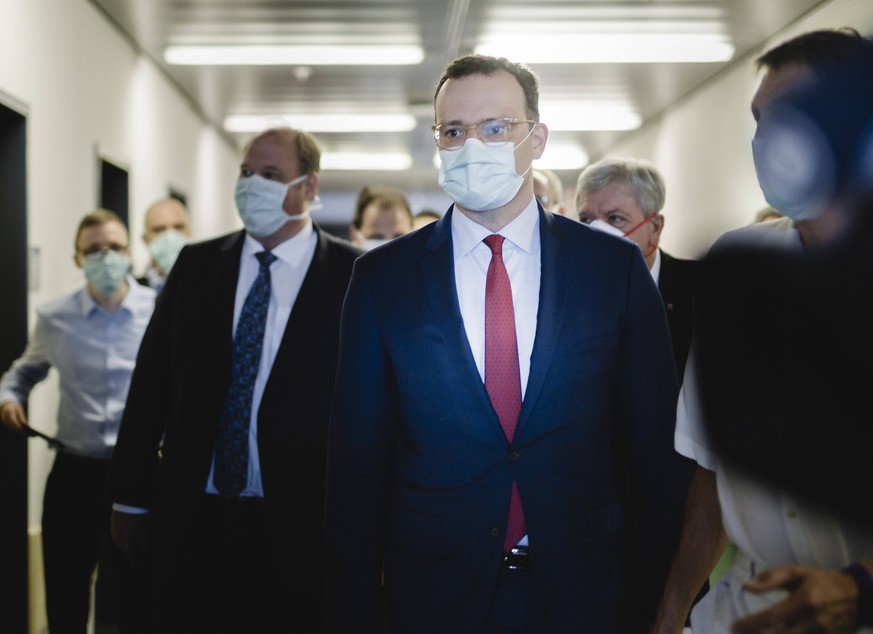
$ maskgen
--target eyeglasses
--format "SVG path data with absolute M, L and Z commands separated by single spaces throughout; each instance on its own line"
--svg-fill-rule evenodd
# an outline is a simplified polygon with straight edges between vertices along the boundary
M 102 247 L 98 245 L 93 245 L 81 251 L 84 256 L 87 257 L 99 254 L 105 251 L 124 252 L 128 247 L 128 245 L 121 245 L 113 242 L 112 244 Z
M 536 121 L 506 117 L 500 118 L 487 119 L 474 124 L 464 125 L 451 123 L 437 124 L 432 127 L 437 146 L 441 149 L 460 149 L 464 144 L 468 135 L 468 130 L 475 129 L 477 138 L 484 143 L 500 143 L 509 141 L 513 125 L 521 124 L 535 124 Z

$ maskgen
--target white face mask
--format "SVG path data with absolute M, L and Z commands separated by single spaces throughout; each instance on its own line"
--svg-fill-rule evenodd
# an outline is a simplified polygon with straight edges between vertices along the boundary
M 284 211 L 283 204 L 289 188 L 303 182 L 309 177 L 307 173 L 287 183 L 282 183 L 267 179 L 254 173 L 251 177 L 239 177 L 236 189 L 235 198 L 238 211 L 247 231 L 255 237 L 266 237 L 274 234 L 286 223 L 293 220 L 299 220 L 307 217 L 309 211 L 305 211 L 291 216 Z
M 366 251 L 370 250 L 388 243 L 390 242 L 390 239 L 365 239 L 362 241 L 361 248 Z
M 157 268 L 163 275 L 167 275 L 175 262 L 181 250 L 187 243 L 187 238 L 179 232 L 171 229 L 163 232 L 149 243 L 148 247 Z
M 596 219 L 586 224 L 591 228 L 629 240 L 625 234 L 619 229 L 600 219 Z
M 130 259 L 126 254 L 111 250 L 107 250 L 87 255 L 82 258 L 82 265 L 86 279 L 92 288 L 99 293 L 106 296 L 112 295 L 122 284 L 130 268 Z
M 469 138 L 459 150 L 439 150 L 440 162 L 439 184 L 456 203 L 465 209 L 472 211 L 488 211 L 504 206 L 512 200 L 522 186 L 524 177 L 531 168 L 532 164 L 520 175 L 516 173 L 515 158 L 515 150 L 531 136 L 533 127 L 526 137 L 516 146 L 510 142 L 489 144 L 485 144 L 475 138 Z

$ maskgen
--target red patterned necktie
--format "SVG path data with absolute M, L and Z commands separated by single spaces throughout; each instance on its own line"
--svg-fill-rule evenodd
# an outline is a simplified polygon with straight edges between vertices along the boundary
M 485 312 L 485 387 L 508 441 L 512 442 L 522 404 L 518 352 L 511 285 L 502 257 L 503 236 L 492 234 L 483 240 L 493 253 L 487 272 Z M 510 551 L 525 534 L 525 522 L 516 482 L 513 480 L 508 521 L 504 544 L 504 551 Z

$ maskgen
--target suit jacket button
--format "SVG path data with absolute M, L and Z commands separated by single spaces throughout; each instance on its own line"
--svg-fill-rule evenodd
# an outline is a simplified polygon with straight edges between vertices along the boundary
M 490 536 L 493 538 L 498 538 L 500 535 L 500 529 L 497 527 L 492 527 L 490 530 Z
M 508 455 L 510 462 L 517 462 L 520 458 L 520 453 L 517 451 L 511 451 Z

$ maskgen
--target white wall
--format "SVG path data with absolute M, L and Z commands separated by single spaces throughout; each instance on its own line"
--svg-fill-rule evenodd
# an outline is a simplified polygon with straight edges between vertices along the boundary
M 239 149 L 207 125 L 148 58 L 141 57 L 87 0 L 0 0 L 0 102 L 27 115 L 28 243 L 40 248 L 41 285 L 30 292 L 28 312 L 32 327 L 35 306 L 82 285 L 84 278 L 72 262 L 74 233 L 81 216 L 98 206 L 98 154 L 130 171 L 130 224 L 136 271 L 142 270 L 148 260 L 141 237 L 145 209 L 151 201 L 166 195 L 170 186 L 187 194 L 195 237 L 203 239 L 241 226 L 233 206 L 233 189 L 239 162 Z M 41 496 L 52 457 L 41 442 L 30 441 L 30 527 L 38 532 L 41 513 Z M 39 428 L 54 432 L 57 397 L 55 373 L 35 389 L 30 401 L 30 417 Z
M 766 204 L 758 186 L 751 157 L 751 139 L 754 133 L 754 122 L 750 112 L 750 104 L 759 80 L 753 60 L 769 48 L 800 33 L 821 28 L 853 27 L 865 35 L 873 35 L 873 3 L 868 0 L 834 0 L 809 15 L 799 23 L 779 34 L 748 58 L 738 60 L 730 70 L 668 111 L 665 115 L 623 139 L 610 150 L 609 155 L 643 158 L 652 161 L 663 174 L 668 189 L 664 212 L 666 220 L 662 244 L 666 250 L 680 257 L 698 257 L 723 231 L 750 223 L 756 212 Z

